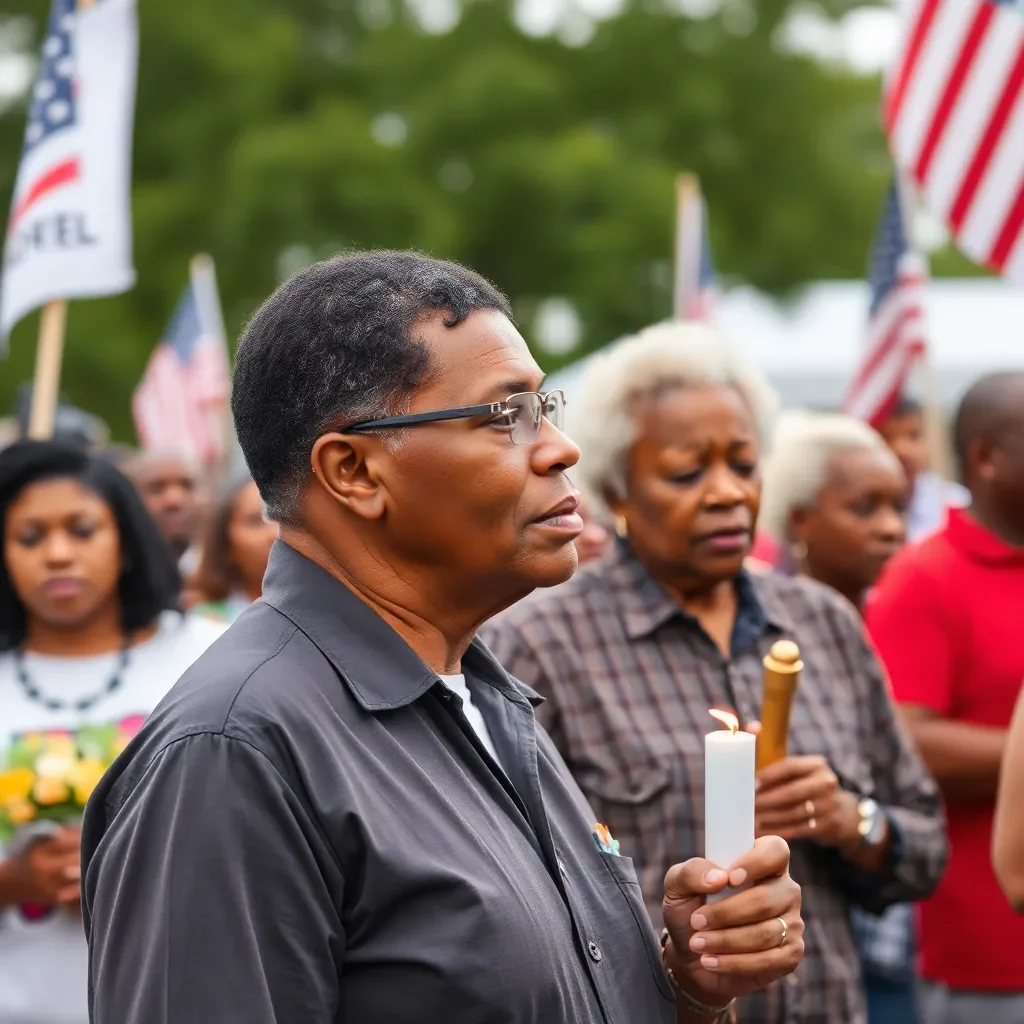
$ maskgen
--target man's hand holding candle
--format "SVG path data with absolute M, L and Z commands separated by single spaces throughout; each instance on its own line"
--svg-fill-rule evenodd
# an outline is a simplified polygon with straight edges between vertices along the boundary
M 664 916 L 667 934 L 663 952 L 666 967 L 680 991 L 680 1020 L 703 1019 L 692 1005 L 726 1008 L 733 999 L 761 989 L 795 970 L 804 952 L 800 888 L 789 875 L 789 847 L 779 837 L 763 837 L 727 871 L 700 857 L 672 867 L 665 879 Z M 714 903 L 705 903 L 707 896 L 721 892 L 727 885 L 740 890 Z

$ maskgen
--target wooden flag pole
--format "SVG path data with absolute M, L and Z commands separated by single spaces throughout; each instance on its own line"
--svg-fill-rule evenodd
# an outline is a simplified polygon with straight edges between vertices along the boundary
M 930 344 L 925 345 L 915 360 L 922 391 L 922 401 L 925 436 L 931 470 L 946 480 L 954 474 L 948 434 L 945 427 L 942 409 L 942 403 Z M 919 195 L 907 179 L 901 177 L 898 182 L 900 201 L 905 222 L 905 230 L 910 244 L 920 259 L 926 279 L 930 277 L 928 260 L 917 238 L 920 203 Z
M 687 173 L 676 176 L 676 212 L 673 287 L 673 315 L 676 320 L 684 320 L 686 316 L 686 286 L 684 269 L 688 257 L 699 259 L 701 254 L 688 254 L 684 251 L 686 242 L 685 227 L 685 212 L 689 204 L 700 195 L 700 183 L 696 174 Z
M 67 315 L 67 300 L 56 299 L 46 303 L 42 310 L 37 341 L 36 363 L 28 430 L 28 437 L 37 440 L 46 440 L 53 436 L 58 403 Z M 77 6 L 80 11 L 91 6 L 95 0 L 78 0 Z
M 53 436 L 59 391 L 67 310 L 67 301 L 61 299 L 48 302 L 42 309 L 37 344 L 36 364 L 28 431 L 28 437 L 37 440 L 45 440 Z
M 917 360 L 917 366 L 920 376 L 924 414 L 925 437 L 929 455 L 930 469 L 945 479 L 951 479 L 954 474 L 948 434 L 943 418 L 941 397 L 931 356 L 927 346 Z

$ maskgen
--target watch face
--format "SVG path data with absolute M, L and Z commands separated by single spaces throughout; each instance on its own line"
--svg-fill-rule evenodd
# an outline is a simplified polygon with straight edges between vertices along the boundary
M 877 802 L 870 798 L 866 798 L 859 801 L 858 808 L 860 819 L 858 826 L 858 833 L 864 841 L 871 842 L 877 833 L 876 827 L 879 823 Z

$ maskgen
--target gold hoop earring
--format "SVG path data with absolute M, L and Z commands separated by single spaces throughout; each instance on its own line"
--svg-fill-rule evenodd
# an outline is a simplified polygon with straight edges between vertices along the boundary
M 628 535 L 628 523 L 624 514 L 616 514 L 615 519 L 615 533 L 621 538 L 625 539 Z
M 802 541 L 796 541 L 791 546 L 790 551 L 793 558 L 798 564 L 802 563 L 806 560 L 808 553 L 807 544 Z

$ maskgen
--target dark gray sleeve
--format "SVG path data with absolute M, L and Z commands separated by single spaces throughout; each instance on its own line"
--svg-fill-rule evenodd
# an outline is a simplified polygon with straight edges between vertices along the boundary
M 327 883 L 324 845 L 298 799 L 266 757 L 245 741 L 216 734 L 199 734 L 176 742 L 161 751 L 117 812 L 86 868 L 84 895 L 90 946 L 90 1007 L 92 1024 L 209 1024 L 238 1021 L 247 1024 L 336 1024 L 344 937 L 336 907 L 341 900 L 337 880 Z

